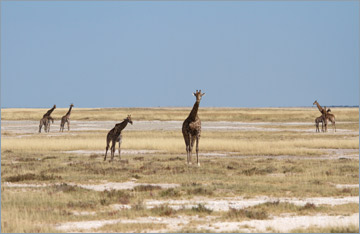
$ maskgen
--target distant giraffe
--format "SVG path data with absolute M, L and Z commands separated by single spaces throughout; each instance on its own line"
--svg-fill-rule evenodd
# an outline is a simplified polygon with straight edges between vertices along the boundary
M 316 104 L 319 110 L 322 114 L 323 119 L 325 127 L 325 132 L 327 132 L 327 124 L 328 120 L 332 123 L 334 131 L 336 132 L 335 120 L 335 116 L 334 115 L 329 113 L 331 110 L 331 109 L 322 108 L 318 102 L 317 103 L 317 99 L 313 104 L 314 105 Z
M 40 121 L 39 129 L 39 133 L 41 133 L 41 129 L 43 125 L 44 126 L 44 130 L 45 132 L 49 132 L 50 130 L 50 122 L 54 123 L 54 119 L 50 116 L 46 116 L 48 117 L 43 117 Z
M 41 133 L 41 129 L 43 125 L 44 126 L 45 132 L 49 132 L 50 130 L 50 122 L 51 120 L 53 124 L 54 123 L 54 119 L 50 116 L 52 112 L 56 109 L 56 105 L 53 106 L 53 107 L 44 114 L 42 119 L 40 120 L 39 129 L 39 133 Z
M 69 109 L 67 113 L 62 117 L 60 127 L 60 131 L 63 132 L 65 123 L 67 123 L 68 131 L 70 131 L 70 117 L 71 111 L 74 105 L 72 104 L 71 104 Z
M 322 115 L 318 117 L 315 119 L 316 132 L 320 132 L 319 127 L 319 123 L 322 123 L 322 133 L 324 130 L 324 124 L 323 117 Z
M 182 131 L 184 139 L 186 145 L 187 157 L 187 163 L 191 165 L 191 159 L 192 149 L 195 141 L 196 139 L 196 149 L 197 161 L 197 165 L 200 166 L 200 164 L 198 154 L 199 149 L 198 147 L 201 134 L 201 122 L 198 116 L 198 110 L 201 99 L 205 94 L 206 93 L 201 93 L 201 89 L 200 91 L 196 90 L 196 91 L 197 92 L 192 94 L 196 97 L 196 101 L 189 115 L 185 120 L 183 123 L 182 127 Z
M 327 110 L 324 116 L 325 116 L 324 118 L 325 122 L 324 120 L 325 124 L 325 132 L 327 132 L 327 125 L 328 119 L 332 124 L 334 132 L 336 132 L 335 118 L 336 117 L 332 114 L 328 112 L 331 112 L 331 109 L 327 109 Z M 326 111 L 326 106 L 325 109 Z
M 121 160 L 121 151 L 120 147 L 122 142 L 122 133 L 121 135 L 122 130 L 126 127 L 128 123 L 133 124 L 131 117 L 131 115 L 128 115 L 126 119 L 124 119 L 124 121 L 115 125 L 115 127 L 108 132 L 107 137 L 106 153 L 105 154 L 104 161 L 105 161 L 107 156 L 107 152 L 109 148 L 110 140 L 112 143 L 112 145 L 110 149 L 111 151 L 111 157 L 110 162 L 113 161 L 115 150 L 115 146 L 116 142 L 119 142 L 119 157 Z

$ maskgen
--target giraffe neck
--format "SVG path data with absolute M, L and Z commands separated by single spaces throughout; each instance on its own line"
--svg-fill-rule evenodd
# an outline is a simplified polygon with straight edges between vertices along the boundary
M 127 126 L 128 122 L 128 121 L 126 118 L 124 121 L 120 123 L 115 125 L 116 132 L 120 132 Z
M 321 113 L 323 112 L 323 108 L 320 106 L 318 102 L 316 102 L 316 104 L 318 108 Z
M 71 105 L 67 113 L 66 114 L 67 117 L 69 117 L 71 113 L 72 107 Z
M 194 120 L 198 117 L 197 115 L 200 101 L 197 100 L 194 105 L 191 112 L 190 113 L 188 118 L 192 120 Z
M 47 113 L 43 115 L 43 117 L 50 116 L 52 112 L 53 112 L 56 107 L 54 105 L 54 107 L 47 111 Z

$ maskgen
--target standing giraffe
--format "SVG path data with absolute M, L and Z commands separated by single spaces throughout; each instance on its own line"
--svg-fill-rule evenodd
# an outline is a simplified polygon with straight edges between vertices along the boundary
M 332 123 L 334 131 L 336 132 L 335 120 L 335 116 L 334 115 L 329 113 L 331 111 L 330 109 L 326 110 L 326 107 L 324 108 L 321 107 L 317 101 L 317 100 L 312 104 L 314 105 L 316 104 L 319 110 L 322 114 L 323 119 L 325 127 L 325 132 L 327 132 L 327 124 L 328 120 Z
M 70 117 L 71 111 L 74 105 L 72 104 L 71 104 L 69 109 L 67 113 L 62 117 L 60 127 L 60 131 L 63 132 L 65 123 L 67 123 L 68 131 L 70 131 Z
M 195 141 L 196 139 L 196 149 L 197 161 L 197 165 L 200 166 L 200 164 L 198 156 L 198 152 L 199 148 L 198 148 L 201 132 L 201 122 L 198 116 L 198 110 L 201 98 L 205 95 L 205 93 L 201 93 L 201 90 L 197 90 L 195 91 L 197 92 L 192 94 L 196 97 L 196 101 L 189 115 L 185 120 L 183 123 L 182 127 L 182 131 L 186 146 L 187 156 L 187 163 L 191 165 L 191 159 L 192 149 Z
M 320 132 L 319 128 L 319 124 L 321 121 L 322 125 L 322 133 L 324 130 L 324 125 L 323 116 L 322 115 L 318 117 L 315 119 L 316 132 Z
M 115 150 L 115 146 L 116 142 L 119 142 L 119 157 L 121 160 L 121 156 L 120 154 L 121 150 L 120 148 L 122 141 L 122 136 L 121 131 L 126 127 L 128 123 L 133 124 L 131 117 L 131 115 L 128 115 L 126 119 L 124 119 L 124 121 L 115 125 L 115 127 L 108 132 L 107 137 L 106 154 L 105 152 L 104 162 L 106 159 L 110 141 L 112 141 L 112 145 L 110 149 L 111 151 L 111 157 L 110 162 L 113 161 Z
M 332 124 L 334 132 L 336 132 L 335 120 L 335 116 L 329 112 L 331 112 L 331 109 L 327 109 L 327 110 L 324 116 L 326 117 L 324 117 L 325 123 L 325 132 L 327 132 L 327 125 L 328 119 Z M 326 111 L 326 106 L 325 109 Z
M 45 132 L 49 132 L 50 130 L 50 122 L 51 120 L 53 124 L 54 123 L 54 119 L 50 116 L 52 112 L 56 109 L 56 105 L 53 106 L 53 107 L 44 114 L 42 119 L 40 120 L 39 129 L 39 133 L 41 133 L 41 129 L 44 124 L 44 126 Z

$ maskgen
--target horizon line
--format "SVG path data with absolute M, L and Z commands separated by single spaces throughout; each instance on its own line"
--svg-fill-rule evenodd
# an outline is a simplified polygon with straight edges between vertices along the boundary
M 130 108 L 136 109 L 157 108 L 188 108 L 193 106 L 161 106 L 141 107 L 78 107 L 74 106 L 74 108 L 101 109 L 132 109 Z M 304 108 L 317 107 L 314 105 L 310 105 L 308 106 L 270 106 L 250 107 L 246 107 L 236 106 L 238 107 L 230 106 L 220 106 L 222 107 L 216 106 L 204 106 L 200 108 Z M 51 108 L 51 106 L 47 107 L 1 107 L 1 109 L 42 109 Z M 355 108 L 355 107 L 359 108 L 359 105 L 324 105 L 322 106 L 330 107 L 335 108 L 333 107 L 351 108 Z M 63 106 L 65 107 L 56 107 L 59 108 L 68 108 L 68 106 Z

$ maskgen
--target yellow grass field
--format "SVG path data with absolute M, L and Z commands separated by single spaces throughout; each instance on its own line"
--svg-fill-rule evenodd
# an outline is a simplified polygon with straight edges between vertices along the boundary
M 359 172 L 359 108 L 331 108 L 336 118 L 336 133 L 330 125 L 327 132 L 315 133 L 314 119 L 321 114 L 316 108 L 200 108 L 199 115 L 202 121 L 202 132 L 199 147 L 201 167 L 197 167 L 195 149 L 192 155 L 193 165 L 187 165 L 185 146 L 181 130 L 182 122 L 187 116 L 191 108 L 118 108 L 88 109 L 75 107 L 71 116 L 71 131 L 59 132 L 60 118 L 68 109 L 58 108 L 51 115 L 56 119 L 49 133 L 38 133 L 38 122 L 47 109 L 3 109 L 1 113 L 2 122 L 1 141 L 1 232 L 282 232 L 359 232 L 359 194 L 358 182 Z M 116 148 L 114 161 L 104 161 L 107 131 L 131 113 L 134 123 L 123 130 L 122 152 L 120 160 Z M 284 230 L 284 224 L 280 225 L 283 219 L 296 226 Z M 305 227 L 301 221 L 311 224 Z
M 311 108 L 200 108 L 199 115 L 203 121 L 232 121 L 255 122 L 306 122 L 310 121 L 314 122 L 315 118 L 321 115 L 316 107 Z M 172 108 L 77 108 L 75 106 L 71 115 L 71 120 L 113 120 L 120 121 L 130 113 L 134 121 L 145 120 L 149 120 L 172 121 L 170 120 L 182 121 L 187 117 L 192 107 Z M 49 109 L 33 109 L 11 108 L 1 110 L 1 120 L 40 120 L 42 116 Z M 335 114 L 337 121 L 354 121 L 358 122 L 359 118 L 359 108 L 337 108 L 333 107 L 331 112 Z M 56 108 L 52 114 L 52 118 L 59 119 L 68 111 L 68 108 Z

